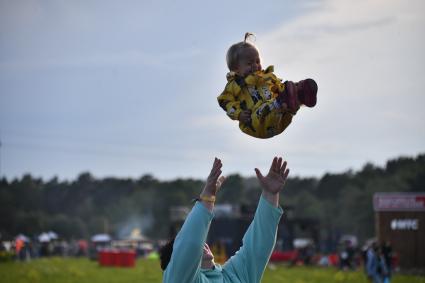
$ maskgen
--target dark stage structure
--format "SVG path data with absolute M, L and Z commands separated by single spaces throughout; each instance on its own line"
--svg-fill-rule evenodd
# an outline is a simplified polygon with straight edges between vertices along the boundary
M 390 242 L 394 252 L 398 253 L 400 268 L 409 269 L 425 269 L 425 192 L 423 193 L 376 193 L 373 200 L 375 215 L 375 225 L 376 235 L 379 243 Z

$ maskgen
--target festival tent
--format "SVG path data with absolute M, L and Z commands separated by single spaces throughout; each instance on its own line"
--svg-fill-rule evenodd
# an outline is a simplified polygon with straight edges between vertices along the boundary
M 20 234 L 15 237 L 15 241 L 18 240 L 25 242 L 29 242 L 30 240 L 28 237 L 23 234 Z
M 38 241 L 44 243 L 51 242 L 49 241 L 54 240 L 58 239 L 58 234 L 52 231 L 48 231 L 50 232 L 45 232 L 41 233 L 38 237 Z
M 308 246 L 313 244 L 313 240 L 308 238 L 295 238 L 293 242 L 294 247 L 300 249 L 300 248 L 304 248 Z
M 93 236 L 92 235 L 91 241 L 94 242 L 109 242 L 111 241 L 111 237 L 107 234 L 97 234 Z
M 45 233 L 40 234 L 38 237 L 38 241 L 42 243 L 45 243 L 50 242 L 51 238 L 50 238 L 49 234 L 44 232 Z
M 51 231 L 47 232 L 47 233 L 52 241 L 53 240 L 59 239 L 58 238 L 58 237 L 57 233 L 53 232 L 54 231 Z

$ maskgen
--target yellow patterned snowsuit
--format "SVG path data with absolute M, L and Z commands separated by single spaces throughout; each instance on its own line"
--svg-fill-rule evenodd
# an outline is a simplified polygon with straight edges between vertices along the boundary
M 273 70 L 273 66 L 269 66 L 266 70 L 259 71 L 249 75 L 244 78 L 238 76 L 233 72 L 227 73 L 227 78 L 228 82 L 224 90 L 217 98 L 220 106 L 224 109 L 229 117 L 233 120 L 239 120 L 240 113 L 245 110 L 251 110 L 251 124 L 246 124 L 239 121 L 239 128 L 245 133 L 251 136 L 266 139 L 282 133 L 291 122 L 294 114 L 281 109 L 280 105 L 276 100 L 277 95 L 284 90 L 285 87 L 281 80 L 274 75 Z

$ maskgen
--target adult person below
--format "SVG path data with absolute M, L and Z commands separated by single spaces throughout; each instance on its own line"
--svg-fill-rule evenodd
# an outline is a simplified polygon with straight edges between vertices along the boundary
M 377 283 L 382 283 L 383 281 L 381 269 L 382 267 L 379 255 L 379 249 L 378 245 L 375 241 L 371 243 L 371 244 L 367 251 L 366 256 L 366 264 L 365 268 L 366 274 L 370 282 Z
M 262 192 L 254 218 L 244 235 L 240 249 L 222 266 L 214 262 L 214 257 L 206 243 L 207 236 L 211 222 L 214 216 L 213 211 L 216 194 L 225 180 L 221 173 L 222 164 L 220 159 L 215 158 L 211 171 L 201 194 L 185 221 L 175 240 L 170 242 L 161 249 L 161 267 L 164 271 L 163 276 L 163 283 L 175 282 L 180 283 L 209 283 L 222 282 L 227 283 L 260 282 L 276 241 L 278 223 L 283 212 L 279 205 L 279 193 L 283 187 L 288 175 L 287 162 L 280 157 L 274 157 L 268 175 L 263 176 L 259 169 L 255 169 L 256 174 L 262 188 Z

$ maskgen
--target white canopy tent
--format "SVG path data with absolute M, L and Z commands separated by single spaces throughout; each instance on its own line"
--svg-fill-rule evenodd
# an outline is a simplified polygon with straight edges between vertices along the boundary
M 92 235 L 91 241 L 94 242 L 109 242 L 111 241 L 111 237 L 107 234 L 97 234 L 93 236 Z
M 23 234 L 20 234 L 15 237 L 15 241 L 17 240 L 21 240 L 25 242 L 29 242 L 30 241 L 29 237 L 28 237 Z

